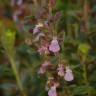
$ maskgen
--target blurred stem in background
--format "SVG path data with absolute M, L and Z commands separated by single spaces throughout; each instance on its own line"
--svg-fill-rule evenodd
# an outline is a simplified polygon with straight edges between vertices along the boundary
M 87 92 L 88 96 L 91 96 L 90 84 L 88 80 L 87 67 L 85 63 L 87 56 L 88 55 L 84 55 L 81 61 L 82 66 L 83 70 L 83 76 L 85 85 L 88 87 L 87 90 Z
M 16 32 L 11 29 L 8 28 L 7 30 L 1 22 L 0 26 L 1 30 L 0 39 L 2 45 L 5 51 L 5 55 L 7 55 L 9 60 L 14 74 L 16 79 L 17 84 L 22 94 L 22 96 L 27 96 L 25 93 L 22 83 L 19 76 L 20 76 L 16 65 L 15 56 L 15 51 L 16 51 L 14 47 L 15 41 L 16 37 L 15 39 L 16 33 Z
M 17 82 L 17 84 L 22 94 L 22 96 L 27 96 L 25 93 L 24 89 L 22 85 L 22 82 L 20 80 L 19 74 L 17 70 L 14 58 L 9 54 L 7 53 L 9 52 L 6 52 L 10 61 L 14 74 Z
M 89 30 L 89 10 L 90 12 L 88 0 L 84 0 L 84 5 L 83 14 L 83 18 L 85 26 L 86 31 L 88 34 Z
M 83 71 L 84 71 L 83 75 L 86 86 L 88 86 L 87 93 L 88 91 L 88 96 L 91 96 L 90 84 L 88 80 L 88 78 L 87 74 L 88 76 L 87 71 L 87 67 L 85 63 L 87 57 L 87 53 L 86 55 L 84 55 L 81 63 L 83 67 Z M 84 20 L 86 32 L 88 33 L 90 29 L 89 28 L 89 13 L 88 15 L 89 11 L 89 10 L 88 6 L 89 8 L 88 0 L 84 0 L 84 19 L 83 17 Z

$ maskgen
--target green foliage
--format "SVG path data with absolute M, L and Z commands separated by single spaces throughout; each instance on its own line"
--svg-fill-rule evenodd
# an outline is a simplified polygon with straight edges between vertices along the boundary
M 79 44 L 78 50 L 84 54 L 88 54 L 90 47 L 88 44 L 80 43 L 82 44 Z
M 16 32 L 13 31 L 9 29 L 8 30 L 4 30 L 7 32 L 3 32 L 1 39 L 1 41 L 3 45 L 6 49 L 6 50 L 10 52 L 15 49 L 12 48 L 14 48 L 15 38 L 15 36 Z
M 96 11 L 96 5 L 92 5 L 92 7 L 93 16 L 92 14 L 89 17 L 88 24 L 89 22 L 89 29 L 87 34 L 86 29 L 86 27 L 84 30 L 84 21 L 82 20 L 84 13 L 82 12 L 84 4 L 79 0 L 75 3 L 76 0 L 56 0 L 56 4 L 53 11 L 54 14 L 58 11 L 62 12 L 62 16 L 56 20 L 55 19 L 57 26 L 55 26 L 58 37 L 57 35 L 59 42 L 60 40 L 60 48 L 61 46 L 60 54 L 55 54 L 51 53 L 46 56 L 47 55 L 40 55 L 37 51 L 39 47 L 40 47 L 38 42 L 36 43 L 32 41 L 35 35 L 38 35 L 38 33 L 34 35 L 31 34 L 33 33 L 29 33 L 30 37 L 32 37 L 27 40 L 29 40 L 33 43 L 30 45 L 25 42 L 28 37 L 26 34 L 28 33 L 29 29 L 33 30 L 36 25 L 35 24 L 38 21 L 42 22 L 44 21 L 47 16 L 45 14 L 46 12 L 44 13 L 45 17 L 44 17 L 40 15 L 44 20 L 40 20 L 39 16 L 36 17 L 37 21 L 33 20 L 35 18 L 30 18 L 33 16 L 23 16 L 25 21 L 23 25 L 22 22 L 24 21 L 20 17 L 21 21 L 17 23 L 18 22 L 15 22 L 18 26 L 15 26 L 15 24 L 11 27 L 15 28 L 14 27 L 18 30 L 23 28 L 24 32 L 20 32 L 10 28 L 6 28 L 6 24 L 5 24 L 2 19 L 2 22 L 0 22 L 0 74 L 0 89 L 4 91 L 4 96 L 42 96 L 47 96 L 47 91 L 45 91 L 45 87 L 48 76 L 38 74 L 39 68 L 46 58 L 49 60 L 50 57 L 50 63 L 51 61 L 53 67 L 55 64 L 57 68 L 57 66 L 58 62 L 63 63 L 65 62 L 63 61 L 68 61 L 68 65 L 72 68 L 74 76 L 74 80 L 71 82 L 62 81 L 60 77 L 59 80 L 60 78 L 61 87 L 59 88 L 58 89 L 60 93 L 64 94 L 59 96 L 96 96 L 96 44 L 96 23 L 96 19 L 93 15 L 95 14 L 96 15 L 94 12 Z M 2 6 L 4 7 L 9 6 L 9 0 L 0 0 L 0 7 Z M 45 29 L 42 28 L 46 36 L 44 39 L 49 42 L 50 44 L 50 38 L 48 41 L 47 38 L 48 35 L 51 39 L 51 37 L 48 32 L 49 32 L 46 27 Z M 42 37 L 39 41 L 40 41 L 41 44 L 43 42 Z M 51 18 L 50 23 L 52 22 L 53 18 Z M 50 34 L 52 35 L 53 34 L 50 30 Z M 24 24 L 27 22 L 28 19 L 28 24 Z M 58 25 L 57 23 L 58 19 L 59 20 Z M 18 39 L 17 35 L 19 35 L 19 39 Z M 8 9 L 12 10 L 11 7 Z M 33 24 L 30 24 L 30 22 L 33 23 Z M 19 23 L 22 25 L 19 26 Z M 0 96 L 3 96 L 3 95 L 0 94 Z M 91 3 L 93 0 L 89 2 Z M 25 4 L 26 6 L 26 2 L 25 0 Z M 44 12 L 46 9 L 45 7 Z M 46 74 L 49 75 L 49 73 Z M 91 13 L 90 11 L 89 14 Z M 80 42 L 83 41 L 85 42 Z

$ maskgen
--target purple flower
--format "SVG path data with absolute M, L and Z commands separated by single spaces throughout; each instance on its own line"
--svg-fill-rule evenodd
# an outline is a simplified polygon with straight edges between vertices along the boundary
M 48 94 L 48 96 L 57 96 L 56 87 L 57 86 L 53 86 L 49 89 Z
M 50 2 L 52 6 L 53 8 L 56 3 L 56 0 L 50 0 Z
M 37 27 L 36 26 L 33 30 L 33 34 L 35 34 L 39 32 L 39 28 Z
M 58 38 L 54 38 L 51 42 L 50 47 L 49 45 L 49 50 L 52 52 L 56 53 L 56 52 L 60 51 L 60 47 L 58 42 L 57 39 Z
M 50 62 L 49 61 L 45 61 L 42 65 L 42 67 L 46 67 L 45 68 L 50 65 Z
M 14 12 L 13 17 L 13 19 L 16 23 L 18 20 L 18 16 L 22 14 L 22 11 L 20 10 L 18 10 Z
M 44 54 L 49 53 L 47 45 L 43 46 L 45 45 L 41 46 L 38 50 L 38 51 L 40 54 L 41 55 L 42 53 L 46 53 Z
M 49 61 L 45 61 L 41 66 L 38 72 L 40 74 L 44 74 L 46 72 L 47 68 L 50 64 L 50 62 Z
M 56 69 L 58 70 L 58 74 L 60 77 L 64 76 L 64 69 L 62 65 L 58 65 L 60 66 Z
M 72 81 L 74 78 L 73 74 L 71 69 L 67 66 L 66 68 L 66 72 L 64 76 L 64 79 L 67 81 Z
M 43 24 L 42 23 L 38 23 L 33 30 L 33 34 L 35 34 L 39 32 L 39 28 L 43 27 Z

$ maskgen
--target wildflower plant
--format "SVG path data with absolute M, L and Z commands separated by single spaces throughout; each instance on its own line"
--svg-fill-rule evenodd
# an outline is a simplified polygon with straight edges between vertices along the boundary
M 96 66 L 96 50 L 94 40 L 95 42 L 94 36 L 95 32 L 91 32 L 91 29 L 95 30 L 95 28 L 91 28 L 89 15 L 91 10 L 89 6 L 90 2 L 89 0 L 81 0 L 76 3 L 75 0 L 70 1 L 66 0 L 47 0 L 43 1 L 33 0 L 24 0 L 26 1 L 20 0 L 10 0 L 10 3 L 7 2 L 12 9 L 13 7 L 11 19 L 7 22 L 12 22 L 7 25 L 2 18 L 0 25 L 1 32 L 0 33 L 0 59 L 2 56 L 2 60 L 0 62 L 5 64 L 1 64 L 0 68 L 3 75 L 0 75 L 1 81 L 0 89 L 4 91 L 4 96 L 96 96 L 96 70 L 95 72 Z M 30 9 L 26 3 L 32 3 L 31 8 L 31 12 L 28 12 L 27 7 Z M 4 86 L 8 86 L 7 90 Z

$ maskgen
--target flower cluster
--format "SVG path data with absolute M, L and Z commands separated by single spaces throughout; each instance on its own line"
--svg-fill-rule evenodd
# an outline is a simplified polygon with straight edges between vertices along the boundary
M 47 74 L 51 74 L 51 78 L 50 76 L 48 76 L 47 85 L 46 83 L 46 88 L 45 88 L 48 92 L 48 96 L 55 96 L 59 95 L 57 94 L 57 90 L 56 89 L 61 85 L 59 79 L 60 78 L 64 77 L 62 78 L 66 81 L 72 81 L 74 78 L 73 73 L 70 67 L 71 66 L 67 64 L 67 65 L 62 64 L 59 62 L 58 62 L 59 64 L 52 64 L 50 60 L 51 55 L 57 56 L 57 54 L 58 56 L 61 50 L 61 42 L 59 40 L 58 36 L 55 32 L 54 30 L 55 30 L 52 25 L 53 24 L 55 23 L 53 23 L 57 18 L 57 17 L 61 15 L 58 12 L 55 16 L 51 16 L 50 13 L 50 8 L 49 10 L 49 15 L 47 19 L 48 20 L 42 21 L 44 20 L 40 21 L 42 20 L 39 21 L 38 19 L 38 21 L 34 28 L 33 29 L 32 33 L 34 38 L 33 43 L 34 41 L 34 44 L 40 45 L 35 47 L 37 47 L 37 51 L 40 55 L 44 56 L 45 60 L 44 61 L 41 65 L 39 69 L 38 74 L 45 75 L 43 74 L 49 75 Z M 51 4 L 55 3 L 52 0 Z M 54 75 L 55 73 L 55 77 Z
M 47 85 L 46 86 L 46 90 L 48 91 L 48 95 L 51 96 L 57 96 L 56 88 L 59 86 L 60 86 L 59 79 L 56 78 L 60 78 L 63 77 L 65 81 L 69 81 L 67 82 L 74 80 L 74 76 L 72 71 L 70 67 L 69 66 L 65 66 L 64 68 L 63 64 L 61 65 L 62 64 L 57 65 L 59 66 L 57 67 L 49 62 L 50 61 L 44 61 L 44 62 L 41 66 L 38 72 L 40 74 L 45 74 L 49 72 L 53 74 L 54 72 L 56 76 L 55 78 L 54 75 L 52 77 L 48 77 Z
M 40 55 L 40 56 L 44 57 L 43 61 L 44 61 L 40 66 L 39 71 L 38 69 L 38 74 L 42 74 L 42 75 L 46 74 L 48 78 L 46 86 L 46 90 L 48 91 L 48 96 L 57 96 L 57 90 L 55 89 L 61 85 L 60 82 L 59 78 L 62 78 L 62 76 L 65 81 L 72 81 L 74 78 L 72 71 L 69 64 L 65 65 L 63 63 L 59 62 L 57 63 L 59 64 L 52 64 L 51 59 L 50 61 L 51 55 L 58 57 L 59 53 L 60 53 L 62 48 L 61 49 L 61 45 L 62 47 L 60 39 L 58 35 L 54 26 L 55 26 L 54 23 L 56 21 L 58 21 L 58 19 L 61 15 L 61 13 L 59 12 L 55 13 L 57 14 L 53 16 L 52 14 L 52 10 L 54 3 L 55 5 L 55 0 L 50 0 L 48 6 L 48 14 L 46 15 L 46 19 L 43 19 L 42 21 L 42 17 L 36 18 L 38 20 L 35 22 L 35 26 L 33 26 L 33 28 L 28 30 L 32 37 L 32 40 L 28 39 L 29 40 L 25 40 L 26 43 L 31 46 L 33 44 L 34 44 L 37 50 L 37 51 Z M 51 76 L 51 77 L 48 75 L 49 73 Z M 31 33 L 30 31 L 31 29 Z

